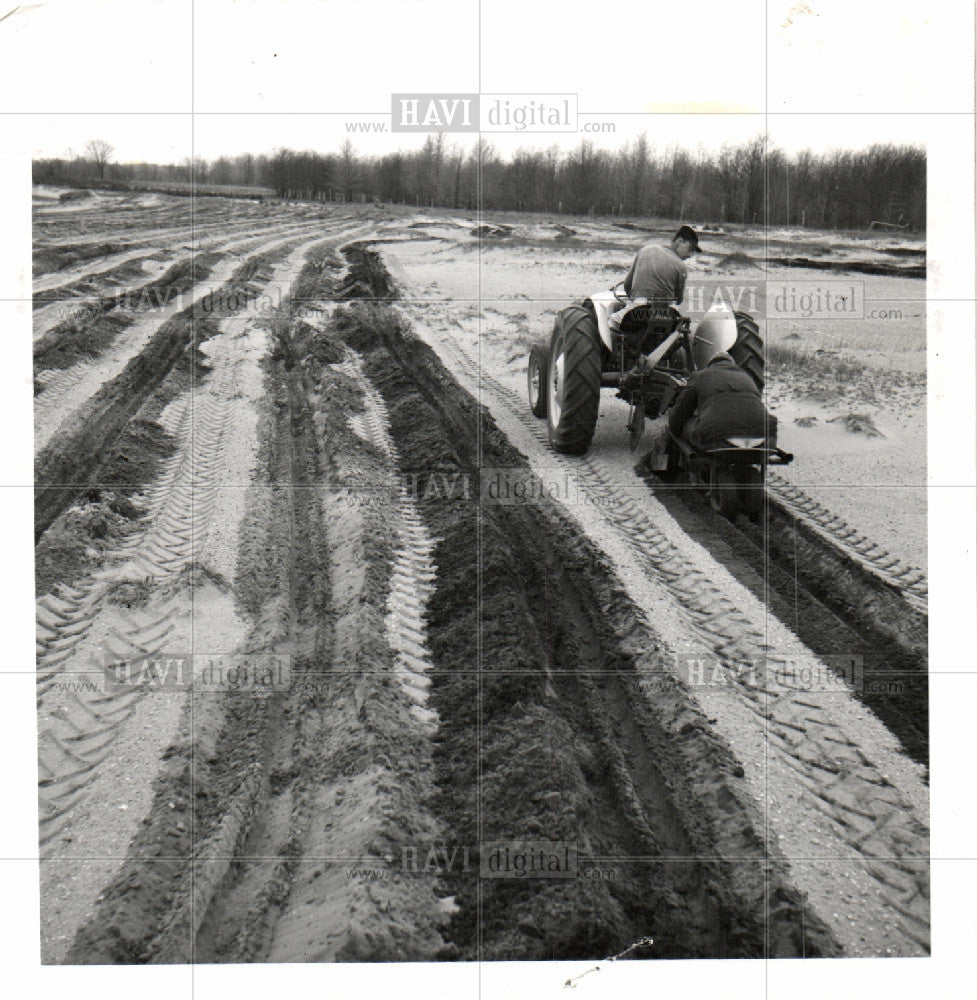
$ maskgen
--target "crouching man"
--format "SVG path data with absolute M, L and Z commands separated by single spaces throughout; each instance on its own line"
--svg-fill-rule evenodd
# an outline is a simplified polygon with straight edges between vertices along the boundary
M 716 355 L 705 368 L 694 373 L 673 404 L 668 420 L 668 429 L 699 449 L 709 448 L 732 436 L 762 437 L 775 445 L 777 424 L 776 418 L 767 413 L 758 387 L 749 373 L 739 367 L 728 353 L 723 352 Z

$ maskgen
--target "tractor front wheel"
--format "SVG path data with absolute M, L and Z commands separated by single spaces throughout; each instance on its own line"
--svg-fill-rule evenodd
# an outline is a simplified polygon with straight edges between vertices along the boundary
M 549 349 L 549 343 L 544 341 L 533 346 L 530 352 L 527 371 L 528 393 L 531 410 L 534 416 L 541 419 L 547 416 L 547 398 L 546 385 Z

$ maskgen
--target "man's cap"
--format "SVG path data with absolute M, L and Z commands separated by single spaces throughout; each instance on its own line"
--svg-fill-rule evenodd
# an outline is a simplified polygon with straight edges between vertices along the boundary
M 700 252 L 698 237 L 694 230 L 689 225 L 684 225 L 676 232 L 674 239 L 681 239 L 689 242 L 692 246 L 693 251 Z

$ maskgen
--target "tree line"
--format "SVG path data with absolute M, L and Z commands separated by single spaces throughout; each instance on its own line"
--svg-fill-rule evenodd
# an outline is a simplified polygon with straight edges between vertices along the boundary
M 763 136 L 713 152 L 679 148 L 655 149 L 644 133 L 614 152 L 583 140 L 575 149 L 520 150 L 504 158 L 482 137 L 469 149 L 447 143 L 444 133 L 429 136 L 420 150 L 371 156 L 359 155 L 349 140 L 334 154 L 281 148 L 271 154 L 245 154 L 208 160 L 197 157 L 178 164 L 107 163 L 104 144 L 89 144 L 88 155 L 34 161 L 35 183 L 89 185 L 150 186 L 155 183 L 229 185 L 270 189 L 279 198 L 348 202 L 367 201 L 464 210 L 510 210 L 546 213 L 661 217 L 707 223 L 798 225 L 817 228 L 865 228 L 875 221 L 922 232 L 926 221 L 926 153 L 921 147 L 878 143 L 862 150 L 806 151 L 791 155 L 768 146 Z

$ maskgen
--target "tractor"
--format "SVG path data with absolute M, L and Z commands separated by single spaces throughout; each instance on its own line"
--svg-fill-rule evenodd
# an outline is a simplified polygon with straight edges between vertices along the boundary
M 654 419 L 665 413 L 695 371 L 702 369 L 720 352 L 726 352 L 751 376 L 762 393 L 764 373 L 763 347 L 757 324 L 748 313 L 731 311 L 724 303 L 716 303 L 694 327 L 691 320 L 672 306 L 662 307 L 643 299 L 629 300 L 620 284 L 559 312 L 550 337 L 531 347 L 527 373 L 530 408 L 535 417 L 547 420 L 549 445 L 560 454 L 583 455 L 590 447 L 598 417 L 601 389 L 611 389 L 631 407 L 627 426 L 632 452 L 638 446 L 646 418 Z M 763 471 L 768 464 L 788 464 L 793 458 L 768 438 L 731 438 L 702 451 L 676 435 L 670 435 L 663 478 L 674 480 L 683 476 L 705 491 L 714 509 L 733 519 L 740 512 L 756 520 L 762 507 Z

